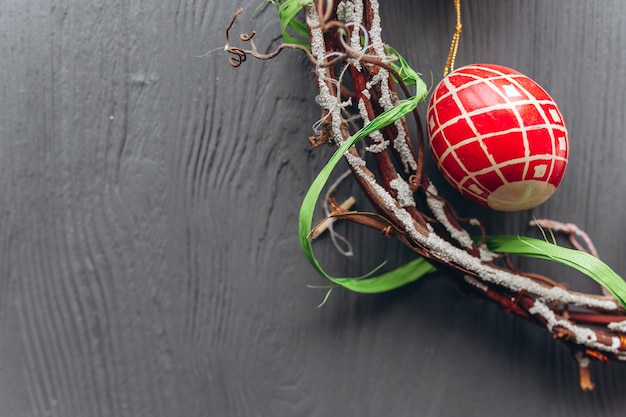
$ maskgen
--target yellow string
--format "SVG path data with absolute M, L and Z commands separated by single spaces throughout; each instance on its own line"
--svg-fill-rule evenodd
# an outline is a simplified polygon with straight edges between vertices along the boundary
M 458 49 L 459 42 L 462 29 L 460 3 L 461 0 L 454 0 L 454 3 L 456 15 L 456 22 L 455 31 L 453 35 L 448 56 L 446 62 L 443 75 L 444 77 L 447 76 L 450 71 L 454 71 L 455 60 Z

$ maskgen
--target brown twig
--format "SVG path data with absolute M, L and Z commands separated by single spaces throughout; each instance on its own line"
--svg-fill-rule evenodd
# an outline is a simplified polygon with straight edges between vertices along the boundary
M 246 59 L 248 54 L 256 58 L 262 60 L 272 59 L 286 49 L 295 49 L 303 51 L 308 55 L 310 59 L 314 60 L 307 48 L 300 45 L 294 44 L 282 43 L 272 52 L 265 54 L 258 52 L 257 48 L 253 40 L 256 33 L 254 31 L 248 34 L 240 34 L 240 40 L 250 44 L 251 49 L 244 49 L 237 47 L 231 45 L 229 33 L 233 26 L 236 20 L 243 11 L 243 8 L 239 8 L 233 15 L 229 24 L 226 29 L 226 41 L 224 49 L 226 51 L 233 55 L 229 60 L 230 65 L 234 67 L 239 67 Z
M 569 316 L 568 299 L 586 299 L 591 304 L 602 305 L 602 300 L 592 295 L 572 292 L 558 286 L 554 281 L 540 275 L 514 271 L 512 276 L 527 278 L 528 288 L 511 289 L 516 287 L 504 281 L 491 280 L 465 265 L 473 264 L 454 261 L 447 255 L 442 256 L 411 235 L 410 227 L 419 228 L 421 234 L 427 237 L 430 233 L 421 222 L 426 218 L 432 219 L 439 236 L 447 236 L 448 251 L 465 250 L 469 256 L 479 259 L 490 273 L 505 274 L 488 259 L 482 259 L 477 247 L 472 244 L 463 244 L 464 232 L 459 223 L 459 218 L 449 204 L 440 198 L 422 171 L 421 156 L 416 154 L 416 160 L 420 160 L 419 169 L 409 177 L 407 184 L 413 192 L 423 189 L 422 198 L 433 203 L 423 205 L 422 211 L 409 207 L 402 208 L 413 217 L 413 226 L 406 225 L 381 200 L 382 196 L 373 190 L 362 171 L 355 170 L 355 176 L 379 213 L 405 244 L 453 275 L 461 274 L 465 283 L 476 292 L 502 306 L 504 310 L 546 327 L 556 338 L 574 346 L 587 357 L 594 358 L 612 357 L 621 360 L 626 360 L 626 344 L 620 343 L 616 348 L 614 340 L 622 340 L 620 332 L 607 328 L 600 329 L 588 327 L 591 317 L 601 313 L 605 322 L 618 322 L 624 320 L 624 310 L 620 308 L 612 309 L 609 314 L 601 307 L 590 308 L 586 316 L 575 316 L 582 321 L 573 321 Z M 382 69 L 387 70 L 390 84 L 401 79 L 386 62 L 384 57 L 367 54 L 355 54 L 353 49 L 345 49 L 332 29 L 343 26 L 324 21 L 331 14 L 317 15 L 318 21 L 315 28 L 329 28 L 325 35 L 326 53 L 338 54 L 329 62 L 333 67 L 341 63 L 350 64 L 349 72 L 355 92 L 355 98 L 363 107 L 364 115 L 369 121 L 385 109 L 379 104 L 381 84 L 365 93 L 366 86 L 377 85 L 374 81 Z M 374 156 L 380 183 L 393 198 L 398 198 L 397 190 L 391 186 L 391 181 L 400 175 L 386 152 L 375 152 Z M 372 28 L 375 11 L 369 1 L 364 1 L 364 27 Z M 563 294 L 562 302 L 546 303 L 540 294 L 558 288 L 559 294 Z M 371 144 L 394 140 L 398 134 L 392 129 L 381 129 L 382 138 Z M 366 218 L 377 218 L 355 213 L 345 213 L 339 217 L 360 222 Z M 334 91 L 334 84 L 326 81 L 333 77 L 334 71 L 329 68 L 320 83 Z M 584 389 L 590 386 L 587 378 L 580 378 Z M 337 139 L 338 143 L 348 138 L 344 131 Z M 385 222 L 377 222 L 372 227 L 386 228 Z M 358 70 L 350 63 L 355 60 L 363 67 Z M 475 220 L 472 225 L 479 227 L 484 236 L 484 228 Z M 588 334 L 593 343 L 583 339 L 581 334 Z M 540 287 L 531 290 L 531 281 Z M 368 169 L 367 176 L 373 175 Z M 309 13 L 316 12 L 314 7 Z M 329 124 L 334 121 L 329 117 Z
M 545 327 L 554 337 L 571 346 L 579 363 L 581 388 L 588 389 L 593 387 L 588 373 L 589 359 L 604 361 L 611 359 L 626 361 L 626 311 L 613 298 L 571 291 L 547 277 L 517 270 L 505 255 L 504 260 L 508 268 L 497 266 L 495 260 L 502 257 L 490 252 L 484 244 L 484 239 L 476 243 L 462 225 L 467 223 L 479 229 L 483 237 L 487 234 L 478 220 L 461 218 L 447 201 L 438 195 L 437 190 L 423 171 L 424 138 L 419 115 L 415 110 L 414 115 L 418 129 L 417 151 L 412 147 L 405 121 L 388 126 L 369 138 L 369 148 L 376 166 L 375 170 L 369 169 L 353 146 L 345 155 L 354 177 L 378 213 L 360 213 L 335 207 L 331 218 L 344 219 L 378 229 L 387 236 L 397 237 L 407 246 L 446 272 L 469 292 L 486 298 L 501 306 L 503 310 Z M 241 10 L 236 12 L 227 28 L 225 49 L 232 54 L 231 65 L 238 66 L 250 55 L 263 59 L 270 59 L 286 48 L 304 50 L 314 66 L 322 111 L 321 133 L 311 142 L 341 144 L 350 138 L 347 109 L 341 97 L 352 101 L 365 125 L 398 101 L 395 91 L 396 83 L 405 95 L 410 95 L 400 76 L 389 63 L 381 39 L 372 37 L 380 33 L 380 21 L 376 4 L 368 0 L 351 0 L 362 6 L 362 16 L 351 15 L 351 22 L 340 21 L 337 15 L 338 2 L 333 0 L 315 0 L 305 7 L 312 51 L 298 45 L 282 44 L 271 54 L 260 54 L 253 41 L 254 33 L 239 36 L 242 41 L 249 43 L 250 49 L 231 47 L 228 34 Z M 356 30 L 366 30 L 373 43 L 359 50 L 346 39 Z M 406 165 L 407 155 L 401 155 L 389 145 L 404 140 L 414 167 L 401 173 L 397 168 Z M 353 91 L 347 92 L 342 83 L 343 74 L 349 77 Z M 568 228 L 573 245 L 579 244 L 573 236 L 581 236 L 579 229 Z M 446 67 L 453 66 L 456 49 L 453 40 L 452 58 Z M 461 28 L 458 20 L 455 34 L 457 43 Z M 590 240 L 585 239 L 588 249 L 593 250 Z M 549 224 L 557 230 L 559 225 Z

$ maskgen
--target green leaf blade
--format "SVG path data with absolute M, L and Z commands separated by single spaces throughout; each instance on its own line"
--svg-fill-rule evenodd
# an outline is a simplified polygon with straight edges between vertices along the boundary
M 611 292 L 622 305 L 626 308 L 626 283 L 623 278 L 616 273 L 607 265 L 599 259 L 585 252 L 567 248 L 550 243 L 543 240 L 519 236 L 501 235 L 497 236 L 488 236 L 486 242 L 489 248 L 494 252 L 505 253 L 554 261 L 576 269 L 594 280 Z
M 284 40 L 286 43 L 295 44 L 309 48 L 310 48 L 308 40 L 308 27 L 303 23 L 296 19 L 296 15 L 308 4 L 313 0 L 286 0 L 282 1 L 278 0 L 270 0 L 277 8 L 279 16 L 281 32 Z M 288 29 L 291 29 L 297 35 L 302 38 L 299 38 L 289 33 Z
M 348 289 L 354 292 L 369 294 L 387 292 L 398 288 L 413 282 L 426 275 L 436 271 L 435 267 L 423 258 L 419 257 L 393 270 L 375 277 L 367 278 L 330 278 L 331 281 Z

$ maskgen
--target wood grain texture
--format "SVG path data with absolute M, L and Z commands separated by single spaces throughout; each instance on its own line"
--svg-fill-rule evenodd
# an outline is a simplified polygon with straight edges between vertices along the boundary
M 177 0 L 33 1 L 5 0 L 0 10 L 0 330 L 0 417 L 316 416 L 337 415 L 451 416 L 623 416 L 626 367 L 593 365 L 596 392 L 582 394 L 577 387 L 577 371 L 569 352 L 542 330 L 503 313 L 487 302 L 465 298 L 443 276 L 434 276 L 392 293 L 367 297 L 336 290 L 323 308 L 316 309 L 325 292 L 307 288 L 306 284 L 324 284 L 300 253 L 296 236 L 298 207 L 310 182 L 332 150 L 310 150 L 306 139 L 319 114 L 310 67 L 300 53 L 286 52 L 272 62 L 247 61 L 239 70 L 230 68 L 223 50 L 225 25 L 238 5 L 247 7 L 234 32 L 256 31 L 261 49 L 278 44 L 278 19 L 269 7 L 250 20 L 258 1 Z M 626 105 L 625 1 L 463 1 L 464 28 L 457 65 L 483 61 L 510 66 L 534 78 L 552 94 L 567 119 L 571 143 L 570 165 L 562 186 L 550 201 L 531 212 L 497 215 L 462 201 L 429 166 L 439 188 L 457 202 L 460 214 L 482 218 L 490 232 L 531 233 L 526 225 L 533 215 L 577 223 L 593 237 L 603 259 L 624 276 L 626 259 L 623 255 L 626 149 L 623 145 Z M 452 0 L 395 0 L 382 3 L 384 38 L 435 83 L 443 67 L 454 23 Z M 355 259 L 344 260 L 324 238 L 315 246 L 330 273 L 358 275 L 386 259 L 393 265 L 410 259 L 410 252 L 365 230 L 339 224 L 355 246 Z M 573 287 L 592 291 L 595 286 L 580 276 L 545 263 L 525 261 L 522 265 L 570 282 Z M 352 186 L 341 191 L 358 193 Z

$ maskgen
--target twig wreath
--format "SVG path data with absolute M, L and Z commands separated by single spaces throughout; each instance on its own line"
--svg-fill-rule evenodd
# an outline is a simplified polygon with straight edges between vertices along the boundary
M 488 236 L 478 220 L 460 218 L 423 171 L 425 142 L 417 107 L 429 94 L 426 84 L 396 50 L 383 43 L 378 0 L 265 0 L 277 7 L 284 42 L 273 53 L 260 54 L 253 40 L 255 33 L 243 34 L 238 38 L 249 46 L 247 50 L 232 45 L 229 34 L 242 9 L 237 10 L 226 30 L 226 47 L 233 67 L 241 65 L 249 55 L 262 59 L 272 59 L 285 49 L 297 49 L 305 53 L 315 70 L 321 116 L 310 141 L 312 147 L 328 144 L 337 148 L 310 186 L 302 204 L 299 217 L 299 240 L 304 253 L 317 271 L 332 283 L 329 288 L 341 287 L 360 293 L 378 293 L 398 288 L 436 270 L 445 271 L 462 289 L 497 303 L 502 309 L 543 327 L 571 347 L 579 367 L 581 389 L 593 389 L 588 367 L 591 359 L 626 361 L 626 282 L 597 257 L 590 239 L 574 225 L 536 219 L 535 224 L 547 230 L 568 233 L 575 250 L 548 241 L 520 236 Z M 567 133 L 560 112 L 549 96 L 529 78 L 507 68 L 488 64 L 477 64 L 454 71 L 454 61 L 461 33 L 460 0 L 454 0 L 458 17 L 443 80 L 431 98 L 427 123 L 430 149 L 445 177 L 463 194 L 483 204 L 499 210 L 521 210 L 544 202 L 559 184 L 567 162 Z M 417 254 L 414 260 L 390 272 L 357 278 L 333 277 L 326 273 L 314 255 L 312 242 L 322 229 L 340 218 L 379 230 L 386 236 L 397 238 Z M 331 197 L 329 216 L 313 227 L 313 211 L 336 164 L 345 158 L 352 174 L 377 213 L 351 211 L 350 203 L 339 205 Z M 509 259 L 508 254 L 546 259 L 573 267 L 600 283 L 605 295 L 571 291 L 546 276 L 516 270 Z M 354 145 L 366 138 L 365 152 L 370 154 L 376 168 L 370 167 Z M 411 115 L 418 127 L 415 143 L 411 140 L 405 117 Z M 462 224 L 482 232 L 478 238 L 472 236 Z M 576 240 L 582 237 L 587 249 Z M 354 119 L 361 121 L 354 129 Z

